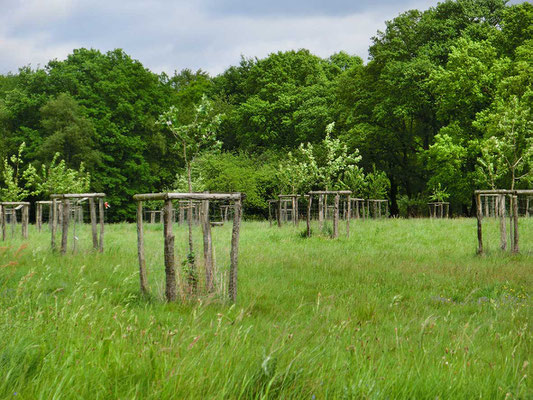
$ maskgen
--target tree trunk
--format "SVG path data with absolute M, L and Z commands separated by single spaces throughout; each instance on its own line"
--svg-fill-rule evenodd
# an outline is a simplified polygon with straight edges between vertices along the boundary
M 397 186 L 396 182 L 392 176 L 389 176 L 390 186 L 389 196 L 390 198 L 390 215 L 395 217 L 399 216 L 399 208 L 397 202 Z
M 188 257 L 187 255 L 189 269 L 188 274 L 188 283 L 192 289 L 193 293 L 196 293 L 197 287 L 197 283 L 195 267 L 195 259 L 193 243 L 193 235 L 192 231 L 193 217 L 193 203 L 190 199 L 187 215 L 188 223 L 188 230 L 189 252 Z M 191 164 L 187 160 L 186 147 L 184 143 L 184 156 L 186 163 L 187 167 L 187 171 L 188 185 L 189 193 L 192 193 Z
M 175 263 L 174 252 L 174 236 L 172 232 L 172 223 L 171 218 L 172 204 L 172 200 L 165 200 L 164 211 L 164 257 L 166 281 L 166 290 L 165 290 L 167 301 L 175 301 L 177 296 L 176 285 Z

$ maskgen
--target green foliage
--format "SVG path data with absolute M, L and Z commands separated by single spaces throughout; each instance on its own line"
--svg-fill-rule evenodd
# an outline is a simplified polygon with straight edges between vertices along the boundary
M 387 193 L 390 188 L 390 182 L 388 178 L 384 172 L 376 170 L 374 165 L 372 172 L 368 173 L 365 178 L 365 189 L 364 193 L 366 198 L 375 199 L 384 199 Z
M 91 181 L 89 172 L 87 172 L 82 161 L 78 170 L 67 167 L 64 158 L 59 161 L 60 153 L 56 153 L 48 166 L 43 165 L 42 170 L 37 182 L 38 191 L 43 197 L 48 197 L 52 194 L 73 193 L 88 193 Z
M 24 168 L 22 157 L 25 147 L 25 141 L 19 147 L 17 153 L 8 158 L 7 157 L 3 159 L 3 169 L 0 184 L 0 198 L 3 201 L 7 201 L 16 202 L 24 200 L 29 196 L 39 193 L 39 191 L 36 187 L 37 174 L 35 168 L 30 164 Z

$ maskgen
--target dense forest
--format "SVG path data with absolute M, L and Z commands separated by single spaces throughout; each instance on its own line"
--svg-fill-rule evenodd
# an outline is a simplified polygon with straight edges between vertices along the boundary
M 0 187 L 9 188 L 9 179 L 31 186 L 28 170 L 30 164 L 41 180 L 52 165 L 90 177 L 89 190 L 108 193 L 111 221 L 131 220 L 136 213 L 132 195 L 184 186 L 185 164 L 181 144 L 159 117 L 174 106 L 176 125 L 193 126 L 202 99 L 207 97 L 213 114 L 217 115 L 216 146 L 200 149 L 190 162 L 195 190 L 242 191 L 247 193 L 246 208 L 248 215 L 264 215 L 268 199 L 281 192 L 329 186 L 365 191 L 382 188 L 394 216 L 423 209 L 432 195 L 448 200 L 455 215 L 469 215 L 474 188 L 531 187 L 533 150 L 533 5 L 526 3 L 509 6 L 502 0 L 461 0 L 444 2 L 425 11 L 410 10 L 387 22 L 385 30 L 373 36 L 368 63 L 343 51 L 321 59 L 305 49 L 274 53 L 263 59 L 245 59 L 214 78 L 203 71 L 182 70 L 171 75 L 153 73 L 120 49 L 104 53 L 94 49 L 75 49 L 64 61 L 52 60 L 42 68 L 21 67 L 18 72 L 0 76 L 0 160 Z M 313 163 L 327 165 L 329 153 L 344 155 L 344 168 L 331 164 L 329 176 L 309 181 Z M 47 192 L 28 189 L 23 195 L 32 201 Z

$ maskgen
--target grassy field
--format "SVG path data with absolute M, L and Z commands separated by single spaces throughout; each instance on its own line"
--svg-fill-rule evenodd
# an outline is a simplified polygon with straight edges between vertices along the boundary
M 498 399 L 533 398 L 532 359 L 533 218 L 521 221 L 521 255 L 498 252 L 498 236 L 495 222 L 486 223 L 488 255 L 475 256 L 476 240 L 475 220 L 389 220 L 353 222 L 351 237 L 331 240 L 318 236 L 303 239 L 300 234 L 305 226 L 277 228 L 261 222 L 244 222 L 241 233 L 238 303 L 232 306 L 206 297 L 167 305 L 163 299 L 162 226 L 146 226 L 147 256 L 151 294 L 147 299 L 139 295 L 135 226 L 128 224 L 107 225 L 104 254 L 84 251 L 90 242 L 86 228 L 80 233 L 79 254 L 60 257 L 49 250 L 49 231 L 37 232 L 32 226 L 28 242 L 10 238 L 0 252 L 0 399 L 121 399 L 210 398 L 355 399 Z M 217 263 L 227 260 L 230 226 L 215 229 Z M 175 227 L 180 259 L 185 255 L 185 229 Z

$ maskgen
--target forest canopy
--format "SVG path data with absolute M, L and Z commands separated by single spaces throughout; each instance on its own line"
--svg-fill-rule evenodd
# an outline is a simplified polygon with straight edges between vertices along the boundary
M 406 213 L 406 208 L 429 199 L 436 190 L 445 192 L 455 214 L 466 215 L 471 211 L 473 189 L 531 187 L 533 158 L 533 6 L 527 2 L 508 6 L 504 0 L 449 0 L 425 11 L 409 10 L 390 21 L 372 39 L 369 62 L 341 51 L 323 59 L 304 49 L 274 53 L 263 59 L 246 58 L 217 76 L 187 69 L 170 75 L 153 73 L 120 49 L 104 53 L 95 49 L 75 49 L 64 61 L 52 60 L 42 68 L 21 67 L 17 73 L 0 75 L 0 191 L 7 198 L 16 177 L 17 197 L 22 193 L 31 201 L 44 196 L 29 185 L 45 185 L 46 171 L 59 165 L 74 174 L 80 169 L 92 191 L 108 193 L 110 220 L 120 221 L 134 218 L 133 194 L 177 188 L 187 169 L 182 147 L 160 117 L 172 109 L 175 127 L 193 126 L 199 105 L 207 101 L 217 119 L 215 137 L 217 145 L 195 154 L 189 165 L 194 187 L 210 190 L 246 191 L 248 213 L 259 215 L 265 212 L 268 198 L 299 186 L 293 183 L 300 175 L 302 188 L 344 187 L 370 192 L 369 185 L 379 177 L 380 193 L 390 200 L 392 214 Z M 302 167 L 326 171 L 328 146 L 335 146 L 348 158 L 356 161 L 326 177 L 309 181 Z

